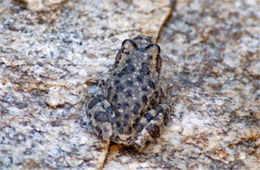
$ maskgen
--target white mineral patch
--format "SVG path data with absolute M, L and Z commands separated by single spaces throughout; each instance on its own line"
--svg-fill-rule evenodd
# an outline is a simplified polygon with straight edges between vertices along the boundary
M 259 57 L 259 61 L 252 62 L 249 67 L 248 69 L 249 73 L 253 75 L 254 76 L 260 76 L 260 55 Z

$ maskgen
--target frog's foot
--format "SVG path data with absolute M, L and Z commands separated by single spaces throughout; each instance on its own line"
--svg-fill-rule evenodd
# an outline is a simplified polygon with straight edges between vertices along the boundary
M 88 101 L 87 108 L 87 112 L 86 113 L 89 120 L 89 124 L 91 125 L 98 136 L 104 140 L 109 141 L 111 136 L 112 136 L 113 131 L 112 130 L 111 120 L 111 116 L 113 112 L 110 104 L 105 98 L 103 94 L 97 93 L 99 94 L 94 94 L 89 102 Z
M 163 131 L 164 127 L 168 124 L 169 119 L 167 111 L 169 110 L 169 107 L 168 106 L 164 104 L 161 104 L 151 110 L 146 114 L 145 114 L 143 118 L 137 123 L 136 128 L 140 133 L 136 137 L 134 144 L 134 146 L 138 151 L 142 151 L 146 145 L 147 143 L 156 141 L 155 139 L 160 136 L 160 135 Z

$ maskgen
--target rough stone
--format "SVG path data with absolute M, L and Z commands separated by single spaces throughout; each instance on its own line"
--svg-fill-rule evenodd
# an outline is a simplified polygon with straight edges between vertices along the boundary
M 108 145 L 102 142 L 90 133 L 89 126 L 81 123 L 81 115 L 85 113 L 84 106 L 87 94 L 87 89 L 95 80 L 105 76 L 114 60 L 115 53 L 120 47 L 122 40 L 141 33 L 156 36 L 166 14 L 169 9 L 166 1 L 156 1 L 156 3 L 139 4 L 135 1 L 84 1 L 70 1 L 58 10 L 40 15 L 8 0 L 4 0 L 0 5 L 0 128 L 0 169 L 80 168 L 97 169 L 104 165 L 104 169 L 240 169 L 260 169 L 260 91 L 259 64 L 260 60 L 259 51 L 259 24 L 260 16 L 257 8 L 260 4 L 257 0 L 216 1 L 212 0 L 204 1 L 179 1 L 171 19 L 163 30 L 159 40 L 163 57 L 162 84 L 173 86 L 168 92 L 168 101 L 171 108 L 171 124 L 157 141 L 149 146 L 143 153 L 138 153 L 132 148 L 127 148 L 120 145 L 111 145 L 105 165 L 104 161 L 107 153 Z M 147 12 L 145 7 L 154 8 Z M 127 17 L 120 15 L 126 11 Z M 154 14 L 162 16 L 157 18 Z
M 41 12 L 45 12 L 49 11 L 54 10 L 60 7 L 60 5 L 61 5 L 68 1 L 66 0 L 16 0 L 17 2 L 21 2 L 25 4 L 27 7 L 28 8 L 34 11 Z

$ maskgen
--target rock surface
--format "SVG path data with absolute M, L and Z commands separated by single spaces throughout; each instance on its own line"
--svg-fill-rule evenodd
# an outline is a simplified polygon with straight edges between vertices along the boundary
M 255 170 L 260 169 L 260 50 L 260 36 L 259 29 L 260 14 L 257 10 L 260 4 L 257 0 L 217 1 L 179 1 L 171 19 L 161 33 L 159 41 L 162 50 L 163 62 L 162 78 L 164 84 L 172 84 L 167 101 L 172 106 L 171 117 L 171 123 L 155 144 L 151 144 L 143 153 L 139 153 L 131 148 L 126 148 L 120 145 L 111 145 L 105 162 L 108 146 L 90 133 L 88 126 L 81 121 L 85 111 L 84 106 L 86 102 L 87 90 L 91 92 L 92 88 L 88 88 L 94 80 L 107 75 L 107 71 L 113 63 L 116 51 L 120 48 L 121 40 L 140 34 L 152 35 L 156 38 L 169 9 L 169 1 L 137 1 L 70 1 L 57 10 L 40 14 L 29 10 L 23 6 L 8 0 L 4 0 L 0 6 L 0 169 L 79 168 L 97 169 L 104 165 L 104 169 L 236 169 Z
M 27 8 L 32 10 L 35 11 L 39 12 L 55 10 L 57 9 L 63 4 L 67 2 L 67 0 L 15 0 L 18 2 L 24 3 L 27 7 Z

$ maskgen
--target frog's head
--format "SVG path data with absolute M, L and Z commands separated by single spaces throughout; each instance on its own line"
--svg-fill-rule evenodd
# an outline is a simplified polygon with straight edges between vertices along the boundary
M 144 36 L 145 35 L 140 35 L 132 39 L 127 39 L 123 41 L 122 46 L 117 56 L 116 57 L 116 61 L 114 67 L 115 67 L 119 66 L 120 68 L 130 63 L 128 62 L 130 61 L 136 64 L 140 71 L 141 72 L 143 71 L 142 75 L 151 74 L 155 74 L 155 73 L 159 76 L 162 64 L 160 54 L 160 47 L 152 41 L 152 37 Z

